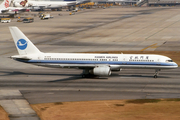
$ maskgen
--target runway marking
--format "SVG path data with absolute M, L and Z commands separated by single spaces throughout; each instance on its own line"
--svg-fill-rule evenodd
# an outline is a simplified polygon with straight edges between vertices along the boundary
M 154 44 L 153 44 L 140 50 L 141 51 L 143 51 L 149 48 L 157 48 L 159 46 L 155 46 L 158 44 L 156 43 Z

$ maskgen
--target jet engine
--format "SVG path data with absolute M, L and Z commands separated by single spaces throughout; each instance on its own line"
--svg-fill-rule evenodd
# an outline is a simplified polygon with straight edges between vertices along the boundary
M 103 76 L 107 76 L 111 75 L 111 72 L 110 67 L 106 66 L 99 66 L 101 67 L 96 67 L 93 69 L 93 73 L 94 75 Z

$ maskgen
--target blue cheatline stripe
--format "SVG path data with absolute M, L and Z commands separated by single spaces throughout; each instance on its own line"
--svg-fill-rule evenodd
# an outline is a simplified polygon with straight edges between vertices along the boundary
M 30 60 L 26 61 L 24 60 L 20 60 L 18 61 L 29 63 L 45 63 L 49 64 L 47 63 L 56 64 L 102 64 L 117 65 L 148 65 L 163 66 L 175 66 L 175 65 L 171 63 L 159 62 L 142 62 L 126 61 L 72 61 L 68 60 L 70 61 L 66 60 L 68 61 L 54 60 Z

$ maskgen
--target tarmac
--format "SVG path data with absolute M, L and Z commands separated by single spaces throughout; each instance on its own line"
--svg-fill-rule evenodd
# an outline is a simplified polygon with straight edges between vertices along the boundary
M 4 109 L 7 113 L 8 111 L 9 118 L 12 120 L 39 120 L 39 119 L 34 110 L 30 107 L 28 102 L 26 101 L 22 95 L 19 90 L 0 90 L 0 104 Z
M 34 23 L 26 23 L 16 22 L 18 19 L 13 19 L 11 23 L 0 23 L 0 77 L 0 104 L 10 115 L 10 120 L 23 119 L 39 119 L 36 115 L 34 111 L 30 108 L 29 104 L 33 104 L 54 102 L 77 101 L 107 100 L 116 99 L 128 99 L 163 98 L 179 98 L 180 86 L 179 77 L 180 68 L 176 69 L 161 71 L 159 77 L 156 79 L 153 78 L 154 70 L 142 70 L 124 69 L 120 72 L 113 73 L 110 77 L 89 79 L 83 79 L 80 75 L 83 71 L 75 69 L 56 69 L 39 67 L 28 64 L 16 62 L 9 58 L 10 56 L 18 54 L 8 28 L 8 26 L 16 26 L 43 52 L 74 52 L 115 51 L 179 51 L 180 45 L 180 15 L 178 7 L 115 7 L 103 9 L 89 9 L 75 13 L 75 15 L 69 15 L 69 12 L 65 11 L 59 12 L 51 12 L 54 18 L 47 20 L 40 20 L 37 12 L 23 13 L 22 16 L 36 16 Z
M 93 78 L 81 78 L 82 70 L 70 69 L 54 69 L 46 68 L 44 69 L 39 68 L 30 70 L 25 69 L 7 70 L 1 70 L 0 86 L 2 91 L 11 90 L 20 91 L 24 98 L 31 104 L 46 103 L 61 102 L 80 101 L 103 100 L 131 99 L 144 99 L 167 98 L 180 98 L 180 80 L 179 82 L 180 77 L 179 72 L 180 72 L 180 68 L 176 69 L 168 70 L 164 70 L 160 71 L 159 77 L 157 79 L 153 78 L 154 70 L 150 70 L 132 69 L 124 69 L 120 72 L 113 72 L 111 76 L 107 77 Z

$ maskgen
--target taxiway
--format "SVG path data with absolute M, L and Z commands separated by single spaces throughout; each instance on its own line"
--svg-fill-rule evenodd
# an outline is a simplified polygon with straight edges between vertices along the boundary
M 180 98 L 180 74 L 180 68 L 171 70 L 160 71 L 160 76 L 156 79 L 153 78 L 154 70 L 137 70 L 129 69 L 113 73 L 109 78 L 103 78 L 83 79 L 80 75 L 82 71 L 75 69 L 55 69 L 39 67 L 17 62 L 9 58 L 10 56 L 18 54 L 10 34 L 8 26 L 18 26 L 30 40 L 43 52 L 83 52 L 106 51 L 180 51 L 180 22 L 179 7 L 113 7 L 106 9 L 94 9 L 82 11 L 70 16 L 68 12 L 53 12 L 52 14 L 55 18 L 48 20 L 41 20 L 37 17 L 35 17 L 35 22 L 28 24 L 16 22 L 16 18 L 12 22 L 7 24 L 0 24 L 0 82 L 0 100 L 9 100 L 17 106 L 22 106 L 14 99 L 26 99 L 30 104 L 54 102 L 75 101 L 107 100 L 122 99 L 166 98 Z M 24 13 L 30 16 L 38 13 L 33 12 L 31 13 Z M 15 108 L 15 113 L 22 115 L 21 110 L 17 113 Z

